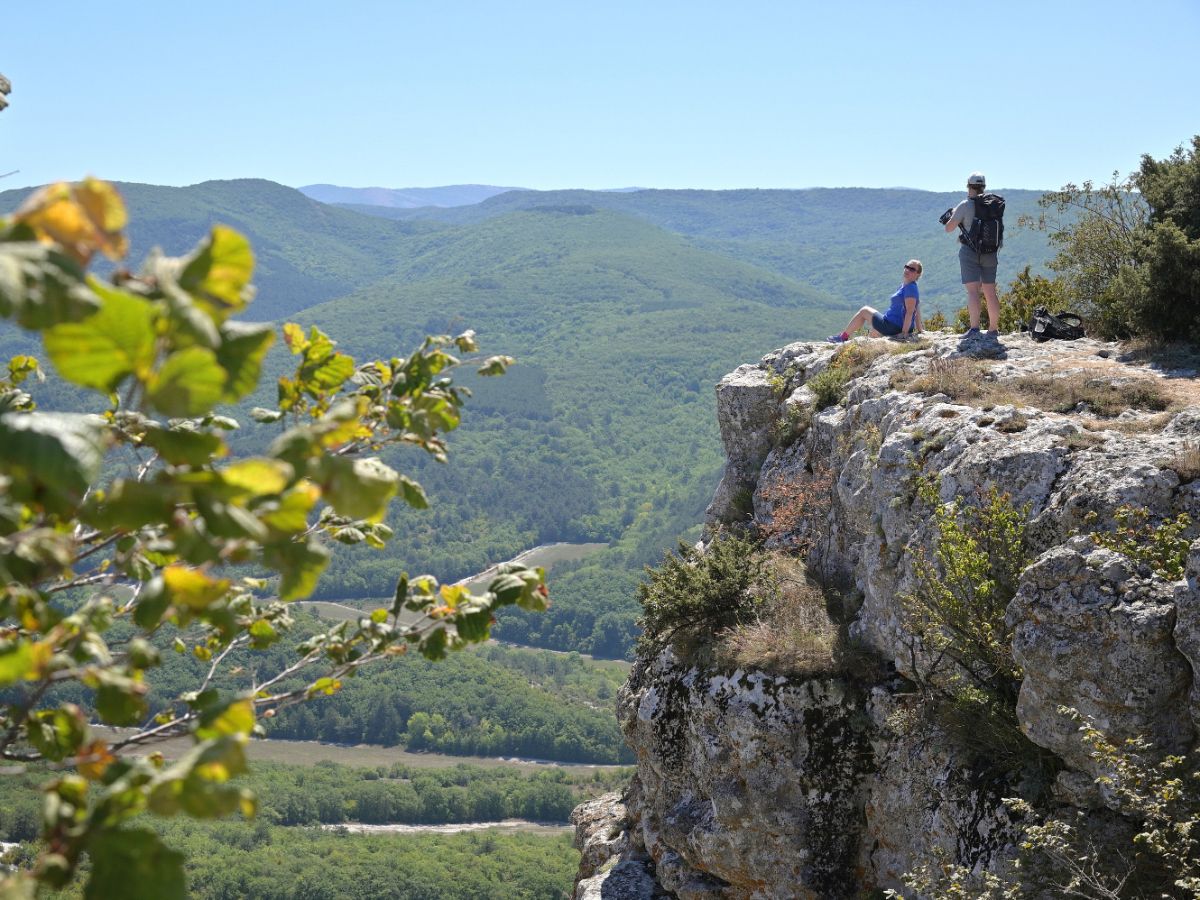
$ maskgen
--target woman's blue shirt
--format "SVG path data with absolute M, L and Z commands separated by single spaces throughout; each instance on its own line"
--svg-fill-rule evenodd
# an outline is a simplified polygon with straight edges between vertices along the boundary
M 901 286 L 890 298 L 890 306 L 883 318 L 899 327 L 903 327 L 905 314 L 906 298 L 911 296 L 919 305 L 919 292 L 915 281 Z

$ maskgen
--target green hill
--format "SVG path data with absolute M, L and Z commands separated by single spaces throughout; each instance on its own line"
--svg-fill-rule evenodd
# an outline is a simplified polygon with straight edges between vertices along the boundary
M 139 263 L 154 245 L 161 247 L 169 255 L 179 255 L 190 249 L 216 222 L 231 225 L 249 236 L 256 254 L 258 295 L 247 316 L 257 320 L 281 320 L 309 306 L 337 297 L 387 274 L 404 238 L 439 228 L 435 224 L 386 221 L 317 202 L 290 188 L 258 178 L 227 181 L 212 181 L 181 188 L 117 182 L 118 187 L 130 211 L 130 261 Z M 12 211 L 30 192 L 30 188 L 0 192 L 0 214 Z
M 755 264 L 845 298 L 847 305 L 879 304 L 899 285 L 901 263 L 914 256 L 925 263 L 921 297 L 928 308 L 958 308 L 963 296 L 956 259 L 958 243 L 944 233 L 936 218 L 963 197 L 961 192 L 939 193 L 906 189 L 820 188 L 800 190 L 647 190 L 625 193 L 589 191 L 518 191 L 501 194 L 475 205 L 446 209 L 392 209 L 356 205 L 358 211 L 392 219 L 467 224 L 538 206 L 588 205 L 629 214 L 691 239 L 694 245 Z M 1034 213 L 1041 191 L 1006 190 L 1006 244 L 1001 256 L 1001 279 L 1011 279 L 1026 263 L 1039 271 L 1050 256 L 1043 235 L 1017 228 L 1019 216 Z
M 392 523 L 400 537 L 387 553 L 348 552 L 338 557 L 320 589 L 327 596 L 381 596 L 389 590 L 401 561 L 413 571 L 431 570 L 442 578 L 459 578 L 529 546 L 551 541 L 606 540 L 616 545 L 555 575 L 550 615 L 510 617 L 502 632 L 509 639 L 612 655 L 623 652 L 634 627 L 633 586 L 642 568 L 701 518 L 723 463 L 715 426 L 713 385 L 729 368 L 783 342 L 826 334 L 844 319 L 844 304 L 799 282 L 703 249 L 644 221 L 591 207 L 570 206 L 514 213 L 469 226 L 412 238 L 396 275 L 306 312 L 302 318 L 326 329 L 357 355 L 392 356 L 427 332 L 476 327 L 487 351 L 513 354 L 520 364 L 501 381 L 480 383 L 465 426 L 452 439 L 453 466 L 445 467 L 413 458 L 394 462 L 416 472 L 435 501 L 431 514 L 402 511 Z

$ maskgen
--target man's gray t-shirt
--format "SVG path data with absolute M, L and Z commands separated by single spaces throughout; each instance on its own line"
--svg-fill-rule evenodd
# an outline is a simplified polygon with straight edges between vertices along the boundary
M 954 208 L 953 213 L 948 223 L 956 226 L 964 223 L 968 223 L 974 219 L 974 198 L 968 197 L 962 201 Z

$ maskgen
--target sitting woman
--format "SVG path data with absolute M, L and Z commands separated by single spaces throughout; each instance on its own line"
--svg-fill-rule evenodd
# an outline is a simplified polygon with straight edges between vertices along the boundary
M 916 282 L 924 271 L 920 261 L 913 259 L 904 264 L 903 280 L 900 288 L 891 296 L 888 311 L 882 314 L 870 306 L 864 306 L 855 315 L 842 333 L 828 337 L 828 342 L 839 343 L 847 341 L 865 324 L 870 324 L 870 336 L 906 337 L 920 329 L 919 294 Z

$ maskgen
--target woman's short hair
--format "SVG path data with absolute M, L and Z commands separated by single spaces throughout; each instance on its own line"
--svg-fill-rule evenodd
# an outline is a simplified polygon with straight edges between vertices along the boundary
M 916 270 L 918 277 L 923 273 L 923 265 L 919 260 L 915 259 L 910 259 L 907 264 L 908 265 L 914 267 Z

